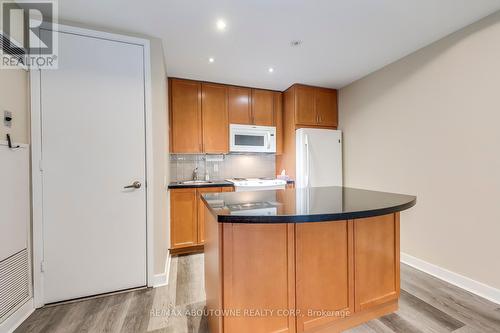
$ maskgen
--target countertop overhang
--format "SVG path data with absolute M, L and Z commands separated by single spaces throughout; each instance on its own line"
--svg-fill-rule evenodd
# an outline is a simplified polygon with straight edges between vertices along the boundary
M 203 200 L 218 222 L 223 223 L 297 223 L 331 221 L 365 218 L 389 214 L 402 211 L 413 207 L 416 203 L 416 196 L 360 189 L 344 187 L 313 187 L 307 188 L 244 192 L 211 193 L 202 195 Z

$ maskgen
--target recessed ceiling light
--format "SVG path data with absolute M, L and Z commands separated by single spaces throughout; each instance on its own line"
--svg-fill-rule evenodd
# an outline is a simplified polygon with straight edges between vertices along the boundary
M 292 40 L 290 43 L 291 46 L 293 47 L 297 47 L 301 45 L 302 43 L 302 41 L 300 40 Z
M 269 67 L 268 70 L 269 73 L 273 73 L 274 72 L 274 68 L 273 67 Z
M 216 23 L 216 25 L 217 29 L 221 31 L 225 30 L 226 26 L 226 22 L 222 19 L 218 19 Z
M 212 63 L 216 60 L 212 57 L 211 57 L 207 60 L 211 63 Z

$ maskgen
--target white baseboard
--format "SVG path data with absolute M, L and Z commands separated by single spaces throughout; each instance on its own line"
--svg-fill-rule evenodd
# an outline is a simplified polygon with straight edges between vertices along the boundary
M 4 321 L 0 325 L 0 332 L 4 332 L 11 333 L 18 327 L 33 313 L 35 309 L 34 307 L 33 298 L 28 299 L 21 307 L 14 312 Z
M 159 274 L 155 274 L 153 277 L 153 282 L 152 284 L 154 288 L 165 286 L 168 284 L 169 278 L 170 266 L 171 258 L 170 254 L 168 254 L 165 265 L 165 270 L 164 272 Z
M 401 262 L 449 283 L 486 299 L 495 303 L 500 304 L 500 290 L 480 282 L 474 280 L 425 261 L 402 252 L 401 251 L 400 259 L 401 257 Z

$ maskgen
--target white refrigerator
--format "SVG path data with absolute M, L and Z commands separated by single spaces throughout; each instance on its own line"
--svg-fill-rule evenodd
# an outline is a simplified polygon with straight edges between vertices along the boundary
M 342 169 L 342 132 L 338 130 L 320 129 L 303 128 L 296 130 L 296 188 L 334 186 L 342 186 L 343 182 Z

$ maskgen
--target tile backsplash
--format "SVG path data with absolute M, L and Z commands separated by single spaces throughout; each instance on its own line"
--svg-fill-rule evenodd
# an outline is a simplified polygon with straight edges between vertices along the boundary
M 248 178 L 255 177 L 275 177 L 275 154 L 253 154 L 215 155 L 193 154 L 170 154 L 170 182 L 192 179 L 194 169 L 198 166 L 198 177 L 205 180 L 205 172 L 207 169 L 211 180 L 218 180 L 237 177 L 244 177 Z

